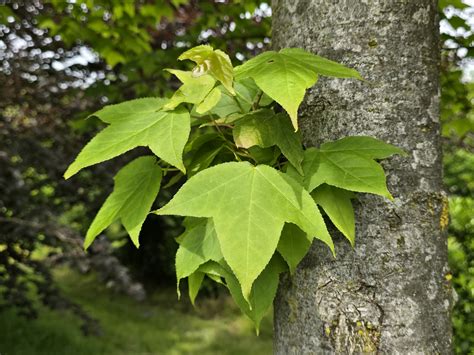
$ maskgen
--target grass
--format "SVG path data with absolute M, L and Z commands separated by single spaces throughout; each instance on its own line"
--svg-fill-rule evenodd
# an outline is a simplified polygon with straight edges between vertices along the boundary
M 27 320 L 16 315 L 14 309 L 0 314 L 0 355 L 52 355 L 141 354 L 268 354 L 272 354 L 272 341 L 271 320 L 268 316 L 262 323 L 260 336 L 256 336 L 251 322 L 238 311 L 228 298 L 222 297 L 216 300 L 201 300 L 197 310 L 193 310 L 186 301 L 177 301 L 175 291 L 168 289 L 151 295 L 147 301 L 138 303 L 124 296 L 115 294 L 99 283 L 93 275 L 80 275 L 67 269 L 60 269 L 55 272 L 57 281 L 66 295 L 83 306 L 88 313 L 101 322 L 102 336 L 84 336 L 80 330 L 80 320 L 68 311 L 52 311 L 41 307 L 39 319 Z

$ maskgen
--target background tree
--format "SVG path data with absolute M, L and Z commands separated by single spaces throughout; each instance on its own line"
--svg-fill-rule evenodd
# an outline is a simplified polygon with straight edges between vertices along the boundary
M 302 47 L 358 69 L 367 81 L 358 83 L 322 79 L 317 88 L 307 95 L 305 107 L 300 111 L 302 131 L 307 145 L 312 146 L 348 135 L 371 135 L 401 147 L 409 153 L 405 158 L 395 157 L 385 164 L 388 171 L 388 184 L 395 198 L 393 202 L 370 196 L 359 196 L 365 207 L 357 209 L 356 245 L 354 251 L 342 238 L 336 245 L 338 256 L 335 260 L 317 242 L 292 279 L 283 280 L 275 306 L 275 351 L 280 354 L 321 352 L 350 353 L 368 352 L 447 353 L 451 351 L 451 289 L 447 264 L 447 247 L 448 203 L 443 191 L 439 123 L 439 47 L 437 1 L 429 0 L 405 3 L 378 1 L 367 3 L 314 1 L 279 1 L 273 3 L 273 41 L 275 47 Z

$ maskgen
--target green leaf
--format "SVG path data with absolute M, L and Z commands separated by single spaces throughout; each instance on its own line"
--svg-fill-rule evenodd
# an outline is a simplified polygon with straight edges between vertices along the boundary
M 213 76 L 216 80 L 220 81 L 229 92 L 235 96 L 235 92 L 233 88 L 233 67 L 229 57 L 227 54 L 220 50 L 214 50 L 210 45 L 200 45 L 189 50 L 180 55 L 178 59 L 183 60 L 189 59 L 195 62 L 197 66 L 193 71 L 194 75 L 198 76 L 207 73 Z
M 165 69 L 169 72 L 173 74 L 183 83 L 177 91 L 173 95 L 169 101 L 163 108 L 167 110 L 172 110 L 182 103 L 190 103 L 198 105 L 202 102 L 213 88 L 215 84 L 215 80 L 209 75 L 203 75 L 195 78 L 191 72 L 169 69 Z
M 223 118 L 236 114 L 243 114 L 243 107 L 235 96 L 233 96 L 225 92 L 221 92 L 221 97 L 219 101 L 209 112 Z
M 296 225 L 291 223 L 288 223 L 284 225 L 277 249 L 278 251 L 287 263 L 289 267 L 291 275 L 294 273 L 298 265 L 310 248 L 312 239 Z
M 109 47 L 107 47 L 100 51 L 101 58 L 102 57 L 103 57 L 109 66 L 114 67 L 118 64 L 121 63 L 125 63 L 127 60 L 120 52 L 116 51 Z
M 9 6 L 0 6 L 0 24 L 3 25 L 8 25 L 8 18 L 11 17 L 18 21 L 18 17 L 15 13 Z M 46 20 L 42 20 L 40 23 L 41 28 L 42 27 L 47 27 L 51 28 L 55 25 L 54 21 L 50 19 L 47 24 Z M 5 3 L 1 4 L 5 5 Z
M 300 48 L 285 48 L 280 51 L 281 55 L 282 54 L 292 58 L 302 64 L 308 65 L 313 70 L 320 75 L 339 78 L 353 78 L 363 80 L 363 79 L 357 70 L 347 67 L 339 63 L 306 51 Z
M 189 177 L 193 176 L 200 171 L 205 169 L 209 167 L 217 156 L 223 149 L 225 143 L 221 137 L 218 139 L 214 140 L 194 151 L 193 150 L 192 159 L 187 169 L 187 173 Z
M 216 157 L 224 147 L 225 142 L 223 138 L 220 134 L 214 132 L 212 133 L 205 133 L 199 132 L 200 134 L 194 137 L 187 145 L 185 149 L 185 164 L 188 177 L 194 175 L 201 170 L 208 168 L 212 164 Z
M 175 174 L 170 178 L 169 179 L 163 187 L 163 189 L 167 189 L 173 186 L 179 182 L 184 176 L 185 175 L 181 172 L 178 172 Z
M 226 285 L 235 301 L 239 307 L 254 323 L 258 335 L 260 323 L 262 319 L 271 307 L 277 291 L 279 280 L 279 274 L 287 270 L 284 262 L 277 253 L 272 258 L 261 274 L 257 278 L 254 283 L 251 290 L 248 303 L 243 295 L 238 280 L 227 265 L 221 265 L 219 271 L 225 279 Z
M 451 120 L 442 124 L 442 135 L 449 138 L 452 134 L 458 137 L 462 137 L 470 132 L 474 132 L 474 119 L 471 115 L 466 118 L 462 118 Z
M 155 213 L 162 215 L 175 215 L 213 218 L 223 256 L 241 283 L 243 294 L 248 297 L 254 281 L 268 263 L 276 248 L 284 223 L 289 222 L 296 224 L 309 235 L 321 239 L 333 250 L 333 245 L 321 215 L 307 191 L 289 177 L 268 166 L 260 165 L 256 167 L 246 162 L 233 162 L 218 165 L 200 172 L 187 181 L 169 203 Z
M 204 273 L 200 272 L 196 272 L 188 276 L 188 292 L 190 300 L 193 306 L 195 306 L 195 301 L 205 275 Z
M 257 146 L 253 146 L 248 148 L 248 152 L 253 159 L 258 164 L 263 164 L 273 166 L 281 156 L 281 151 L 277 147 L 263 148 Z
M 217 104 L 210 112 L 222 118 L 235 114 L 242 114 L 250 111 L 259 91 L 259 89 L 251 78 L 247 78 L 235 82 L 234 86 L 235 86 L 236 95 L 234 96 L 225 91 L 222 91 L 222 95 L 220 100 Z
M 234 141 L 238 147 L 249 148 L 256 145 L 265 148 L 275 145 L 279 147 L 282 153 L 297 170 L 302 173 L 301 165 L 304 155 L 300 136 L 298 132 L 294 132 L 290 121 L 285 114 L 275 114 L 270 110 L 264 110 L 251 114 L 236 122 L 235 128 L 233 130 Z
M 358 154 L 371 159 L 383 159 L 395 154 L 406 155 L 404 151 L 397 147 L 372 137 L 364 136 L 353 136 L 340 139 L 336 141 L 323 143 L 320 148 L 321 151 L 334 153 L 341 152 Z
M 97 236 L 111 224 L 116 220 L 120 218 L 122 224 L 129 234 L 136 247 L 139 247 L 139 234 L 143 223 L 159 191 L 162 176 L 162 172 L 155 157 L 150 156 L 144 156 L 134 160 L 121 169 L 115 177 L 114 189 L 102 206 L 88 230 L 83 247 L 88 248 Z
M 190 132 L 190 115 L 185 109 L 177 109 L 173 111 L 161 111 L 138 114 L 125 119 L 112 120 L 110 125 L 100 132 L 84 147 L 75 160 L 68 168 L 63 177 L 67 179 L 86 167 L 114 158 L 138 146 L 148 146 L 154 154 L 183 171 L 185 170 L 182 158 L 182 153 Z
M 259 98 L 259 106 L 266 106 L 274 101 L 265 94 L 261 95 L 263 93 L 256 84 L 252 78 L 245 78 L 235 82 L 236 95 L 241 103 L 245 109 L 247 113 L 256 102 Z
M 197 106 L 196 111 L 199 114 L 203 114 L 211 110 L 220 101 L 221 97 L 221 90 L 217 87 L 216 87 L 209 93 L 201 103 Z
M 459 28 L 468 29 L 471 27 L 467 24 L 466 20 L 458 16 L 454 15 L 452 17 L 447 20 L 455 31 L 456 30 Z
M 288 113 L 296 130 L 298 129 L 297 114 L 297 110 L 305 95 L 305 91 L 316 83 L 318 74 L 339 77 L 346 77 L 361 78 L 357 71 L 305 51 L 301 49 L 283 49 L 278 52 L 271 51 L 265 52 L 251 59 L 242 65 L 235 68 L 236 79 L 241 79 L 247 77 L 253 78 L 259 88 L 283 107 Z
M 96 112 L 91 115 L 97 117 L 104 122 L 111 124 L 121 121 L 131 120 L 135 119 L 138 115 L 155 113 L 160 110 L 167 101 L 166 99 L 160 98 L 142 98 L 128 101 L 113 105 L 109 105 Z
M 446 7 L 451 6 L 452 6 L 458 9 L 464 9 L 469 7 L 469 5 L 465 4 L 464 4 L 462 0 L 440 0 L 438 3 L 439 9 L 441 10 L 445 10 Z
M 321 151 L 315 148 L 308 148 L 304 154 L 305 156 L 302 165 L 304 174 L 302 180 L 302 184 L 308 191 L 312 191 L 316 188 L 324 183 L 344 189 L 359 192 L 366 192 L 380 195 L 391 199 L 392 197 L 386 186 L 386 181 L 385 174 L 382 167 L 378 163 L 371 159 L 350 151 L 340 152 L 329 152 Z M 289 167 L 287 173 L 292 176 L 297 177 L 298 173 L 291 167 Z
M 212 142 L 213 141 L 218 141 L 222 142 L 222 136 L 219 134 L 214 132 L 210 133 L 204 133 L 198 132 L 200 133 L 196 135 L 191 139 L 190 140 L 186 146 L 185 151 L 188 155 L 190 153 L 194 155 L 194 151 L 198 150 L 203 146 Z
M 191 275 L 204 263 L 210 260 L 218 261 L 222 259 L 222 255 L 212 219 L 195 219 L 193 218 L 187 226 L 186 230 L 180 237 L 180 245 L 176 254 L 176 263 L 177 287 L 178 297 L 180 293 L 179 288 L 180 280 Z
M 323 184 L 311 193 L 316 203 L 322 207 L 332 222 L 350 242 L 353 247 L 355 243 L 355 221 L 354 212 L 351 200 L 353 196 L 351 192 L 331 186 Z
M 303 176 L 299 175 L 291 165 L 286 172 L 301 183 L 310 192 L 324 183 L 344 189 L 353 191 L 374 193 L 391 199 L 392 197 L 387 189 L 385 179 L 385 175 L 382 167 L 373 160 L 386 158 L 394 154 L 406 155 L 401 149 L 374 138 L 362 136 L 354 136 L 345 138 L 332 142 L 327 142 L 321 145 L 321 149 L 311 148 L 304 152 L 305 157 L 302 164 L 303 170 Z

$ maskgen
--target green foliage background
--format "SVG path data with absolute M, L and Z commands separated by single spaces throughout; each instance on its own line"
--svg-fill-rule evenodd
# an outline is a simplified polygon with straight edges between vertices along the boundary
M 474 200 L 474 84 L 463 78 L 463 72 L 462 68 L 474 58 L 474 35 L 468 21 L 472 21 L 473 9 L 459 0 L 444 0 L 439 2 L 440 7 L 441 21 L 449 23 L 447 33 L 442 33 L 441 38 L 443 44 L 441 74 L 441 114 L 444 160 L 444 179 L 449 197 L 449 208 L 450 216 L 448 245 L 450 266 L 453 274 L 452 281 L 456 293 L 453 317 L 455 352 L 459 354 L 472 353 L 474 346 Z

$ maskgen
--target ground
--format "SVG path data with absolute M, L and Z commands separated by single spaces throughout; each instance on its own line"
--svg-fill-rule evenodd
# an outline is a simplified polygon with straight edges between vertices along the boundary
M 0 355 L 17 355 L 66 354 L 70 355 L 125 354 L 272 354 L 272 329 L 270 316 L 264 319 L 260 335 L 256 336 L 251 322 L 239 313 L 228 297 L 213 299 L 200 299 L 197 310 L 193 310 L 185 301 L 177 301 L 175 291 L 171 289 L 159 290 L 152 294 L 146 302 L 138 303 L 124 296 L 118 295 L 106 288 L 92 275 L 81 275 L 64 268 L 55 271 L 55 278 L 63 290 L 69 297 L 83 306 L 89 314 L 100 320 L 102 335 L 98 337 L 83 336 L 80 330 L 80 321 L 69 312 L 52 311 L 42 308 L 38 320 L 27 320 L 17 316 L 13 309 L 0 315 Z

